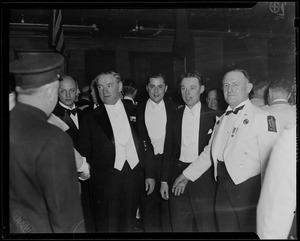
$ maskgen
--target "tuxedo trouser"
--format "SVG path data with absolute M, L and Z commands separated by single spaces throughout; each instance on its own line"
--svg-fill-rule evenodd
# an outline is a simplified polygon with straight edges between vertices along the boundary
M 84 181 L 80 181 L 81 189 L 81 200 L 83 209 L 83 213 L 85 221 L 85 228 L 87 233 L 93 233 L 96 231 L 95 224 L 95 215 L 94 217 L 95 212 L 93 208 L 92 198 L 91 193 L 90 183 L 90 179 L 88 179 Z
M 158 153 L 154 158 L 153 163 L 155 171 L 155 187 L 152 193 L 148 195 L 144 188 L 141 194 L 141 209 L 144 228 L 144 232 L 172 232 L 171 225 L 170 215 L 169 208 L 169 201 L 162 198 L 160 192 L 160 185 L 161 167 L 163 155 Z
M 250 178 L 242 183 L 236 185 L 232 180 L 227 170 L 224 162 L 217 161 L 217 166 L 217 186 L 216 201 L 215 205 L 217 222 L 218 226 L 218 231 L 223 232 L 256 232 L 256 210 L 259 198 L 261 187 L 261 176 L 260 174 Z
M 213 171 L 212 167 L 207 170 L 201 177 L 194 182 L 189 181 L 185 189 L 184 193 L 179 196 L 174 196 L 174 194 L 171 194 L 172 186 L 175 180 L 190 163 L 184 163 L 178 160 L 175 160 L 173 165 L 172 180 L 169 184 L 170 202 L 170 214 L 172 222 L 173 232 L 216 232 L 216 223 L 214 209 L 214 202 L 216 186 L 213 177 Z
M 132 170 L 130 167 L 127 161 L 126 161 L 121 171 L 115 169 L 111 171 L 106 171 L 98 174 L 102 176 L 103 181 L 101 189 L 98 190 L 102 193 L 97 193 L 97 201 L 95 210 L 97 213 L 97 232 L 134 232 L 136 212 L 138 204 L 138 200 L 143 182 L 142 177 L 142 172 L 140 164 L 137 164 Z

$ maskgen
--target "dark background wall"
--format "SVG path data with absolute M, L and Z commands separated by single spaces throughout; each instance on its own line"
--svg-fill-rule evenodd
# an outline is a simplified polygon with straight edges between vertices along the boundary
M 165 73 L 168 79 L 169 87 L 169 91 L 175 91 L 177 82 L 186 67 L 187 71 L 197 70 L 203 74 L 207 89 L 213 87 L 220 87 L 222 75 L 228 66 L 235 65 L 247 69 L 252 76 L 261 76 L 270 77 L 275 75 L 279 72 L 290 70 L 290 75 L 295 75 L 295 64 L 294 43 L 288 38 L 279 38 L 275 39 L 259 37 L 253 37 L 240 39 L 219 34 L 202 35 L 192 34 L 187 57 L 186 62 L 182 59 L 176 57 L 173 53 L 173 47 L 174 43 L 173 39 L 155 40 L 124 39 L 116 38 L 107 39 L 95 38 L 88 36 L 79 36 L 65 38 L 66 52 L 66 73 L 73 76 L 78 80 L 80 88 L 86 85 L 90 84 L 91 80 L 102 71 L 113 70 L 119 72 L 123 80 L 130 78 L 134 79 L 137 83 L 140 89 L 144 89 L 144 85 L 147 76 L 155 72 L 161 72 Z M 24 32 L 18 35 L 14 34 L 10 35 L 9 42 L 9 57 L 10 61 L 15 58 L 16 54 L 21 51 L 50 51 L 46 35 L 31 36 Z

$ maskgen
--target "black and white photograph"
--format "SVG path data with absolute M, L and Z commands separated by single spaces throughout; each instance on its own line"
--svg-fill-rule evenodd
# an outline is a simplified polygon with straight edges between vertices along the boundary
M 132 239 L 298 239 L 297 208 L 297 124 L 298 88 L 299 7 L 297 2 L 245 2 L 241 1 L 211 2 L 174 1 L 164 2 L 98 2 L 1 2 L 1 9 L 1 148 L 1 235 L 4 240 L 43 239 Z

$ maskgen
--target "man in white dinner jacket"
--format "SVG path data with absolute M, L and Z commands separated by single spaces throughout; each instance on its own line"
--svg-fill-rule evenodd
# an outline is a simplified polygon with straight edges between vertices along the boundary
M 213 163 L 214 167 L 214 174 L 217 185 L 215 207 L 218 229 L 221 232 L 256 232 L 256 209 L 260 193 L 261 185 L 266 165 L 273 145 L 278 136 L 276 122 L 275 118 L 252 104 L 248 97 L 252 88 L 252 84 L 246 71 L 241 69 L 236 69 L 227 72 L 223 78 L 223 88 L 225 100 L 229 105 L 225 113 L 217 120 L 209 143 L 193 163 L 189 165 L 175 181 L 173 185 L 172 192 L 176 195 L 180 195 L 184 192 L 186 184 L 189 180 L 194 181 L 200 177 Z

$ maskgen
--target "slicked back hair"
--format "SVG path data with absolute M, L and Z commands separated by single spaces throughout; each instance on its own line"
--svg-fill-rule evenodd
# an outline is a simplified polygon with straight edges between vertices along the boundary
M 194 77 L 198 79 L 200 86 L 203 85 L 204 85 L 204 83 L 203 78 L 201 73 L 197 71 L 193 71 L 195 72 L 187 72 L 181 75 L 180 80 L 180 86 L 182 81 L 185 78 L 189 78 Z
M 154 74 L 148 77 L 147 85 L 148 84 L 150 83 L 150 79 L 153 78 L 159 78 L 163 79 L 165 85 L 167 85 L 166 75 L 165 77 L 165 75 L 161 73 L 156 73 L 158 74 Z

